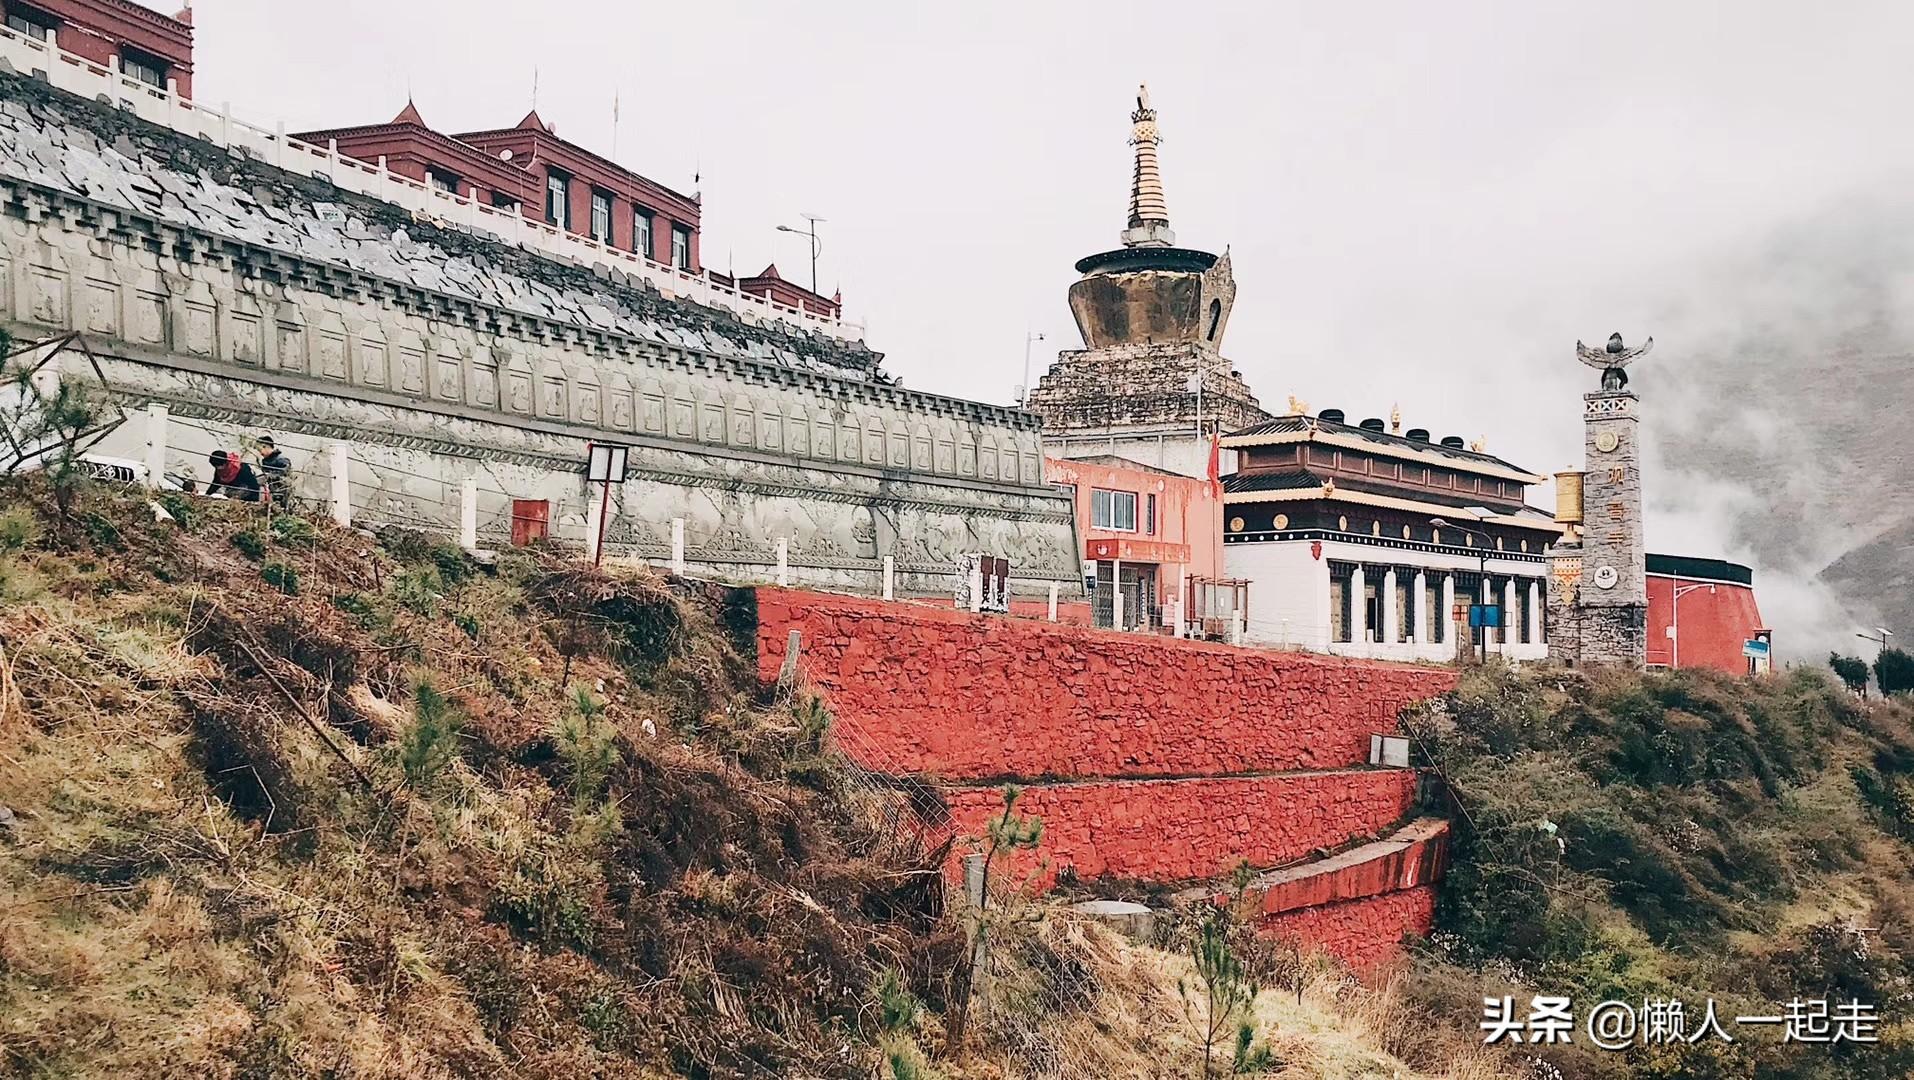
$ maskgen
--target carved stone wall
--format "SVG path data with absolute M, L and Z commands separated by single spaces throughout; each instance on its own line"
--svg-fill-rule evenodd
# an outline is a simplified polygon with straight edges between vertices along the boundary
M 671 518 L 685 517 L 692 551 L 762 566 L 777 537 L 790 537 L 795 579 L 823 585 L 873 585 L 884 555 L 895 556 L 905 591 L 942 592 L 956 554 L 980 549 L 1009 557 L 1024 593 L 1081 593 L 1070 501 L 1043 484 L 1037 423 L 1028 413 L 906 390 L 883 376 L 870 350 L 814 335 L 744 324 L 727 314 L 402 216 L 393 208 L 243 159 L 15 77 L 0 75 L 0 320 L 22 339 L 73 329 L 106 355 L 109 384 L 133 402 L 162 401 L 177 417 L 355 443 L 360 460 L 386 459 L 420 486 L 456 492 L 463 477 L 484 468 L 494 498 L 553 498 L 553 521 L 581 502 L 586 443 L 597 438 L 631 445 L 633 473 L 610 524 L 611 551 L 666 552 Z M 409 515 L 457 519 L 456 501 L 429 511 L 424 494 L 403 501 Z M 140 458 L 139 432 L 121 431 L 104 451 Z M 301 481 L 317 495 L 327 482 L 315 461 Z M 377 493 L 355 472 L 355 501 Z

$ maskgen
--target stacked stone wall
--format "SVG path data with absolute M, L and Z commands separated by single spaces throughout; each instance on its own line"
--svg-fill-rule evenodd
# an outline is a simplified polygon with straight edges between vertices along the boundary
M 1432 884 L 1415 888 L 1287 912 L 1262 919 L 1257 926 L 1262 933 L 1322 949 L 1354 968 L 1371 968 L 1398 956 L 1404 934 L 1426 935 L 1433 922 L 1436 891 Z
M 1203 776 L 1337 768 L 1366 762 L 1370 733 L 1393 730 L 1399 708 L 1453 687 L 1453 671 L 1295 653 L 1262 651 L 908 605 L 784 590 L 760 589 L 760 674 L 772 680 L 782 663 L 788 630 L 801 630 L 805 672 L 842 715 L 854 717 L 860 736 L 884 755 L 870 765 L 894 771 L 931 772 L 946 780 Z
M 1043 820 L 1043 837 L 1034 859 L 1021 860 L 1018 871 L 1036 869 L 1035 884 L 1046 887 L 1057 879 L 1180 882 L 1226 875 L 1242 859 L 1260 868 L 1304 858 L 1317 849 L 1338 847 L 1354 837 L 1385 832 L 1414 807 L 1417 779 L 1411 770 L 1363 770 L 1247 777 L 1207 777 L 1173 781 L 1106 781 L 1037 785 L 1024 788 L 1016 812 Z M 954 825 L 963 835 L 980 836 L 987 820 L 1003 810 L 1000 788 L 967 786 L 947 793 Z
M 1274 875 L 1260 893 L 1259 924 L 1271 933 L 1296 933 L 1355 964 L 1369 965 L 1394 954 L 1403 935 L 1429 932 L 1434 900 L 1427 881 L 1441 870 L 1446 831 L 1423 822 L 1398 829 L 1415 811 L 1419 778 L 1414 770 L 1368 767 L 1368 736 L 1393 729 L 1399 708 L 1452 688 L 1453 671 L 1304 654 L 1257 651 L 927 606 L 763 587 L 757 591 L 759 672 L 767 683 L 780 677 L 792 631 L 797 631 L 802 676 L 833 706 L 838 746 L 870 770 L 939 779 L 954 833 L 976 837 L 1002 808 L 1002 784 L 1021 784 L 1018 812 L 1043 821 L 1043 839 L 1036 851 L 1015 858 L 1006 872 L 1041 889 L 1072 881 L 1154 885 L 1214 880 L 1243 860 L 1260 869 L 1319 861 Z

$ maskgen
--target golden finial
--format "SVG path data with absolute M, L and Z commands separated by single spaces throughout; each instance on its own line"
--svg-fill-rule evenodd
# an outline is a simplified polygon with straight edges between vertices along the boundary
M 1479 436 L 1470 443 L 1470 449 L 1474 452 L 1481 453 L 1486 451 L 1486 437 Z
M 1324 481 L 1322 491 L 1323 497 L 1329 497 L 1334 495 L 1336 490 L 1334 481 L 1332 476 Z
M 1288 395 L 1288 414 L 1299 416 L 1308 415 L 1308 404 L 1292 393 Z
M 1399 404 L 1393 404 L 1390 416 L 1390 428 L 1391 434 L 1400 434 L 1401 428 L 1401 414 Z

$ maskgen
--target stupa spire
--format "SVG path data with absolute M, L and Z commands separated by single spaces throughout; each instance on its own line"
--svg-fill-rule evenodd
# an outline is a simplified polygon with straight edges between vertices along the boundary
M 1128 226 L 1122 235 L 1123 245 L 1131 247 L 1165 247 L 1174 245 L 1157 157 L 1159 138 L 1155 111 L 1150 104 L 1146 85 L 1140 85 L 1132 118 L 1131 144 L 1135 147 L 1133 177 L 1129 206 Z

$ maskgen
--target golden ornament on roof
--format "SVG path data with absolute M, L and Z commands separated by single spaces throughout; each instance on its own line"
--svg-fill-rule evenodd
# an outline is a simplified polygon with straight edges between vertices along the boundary
M 1288 397 L 1288 415 L 1307 415 L 1308 409 L 1307 403 L 1292 393 Z

